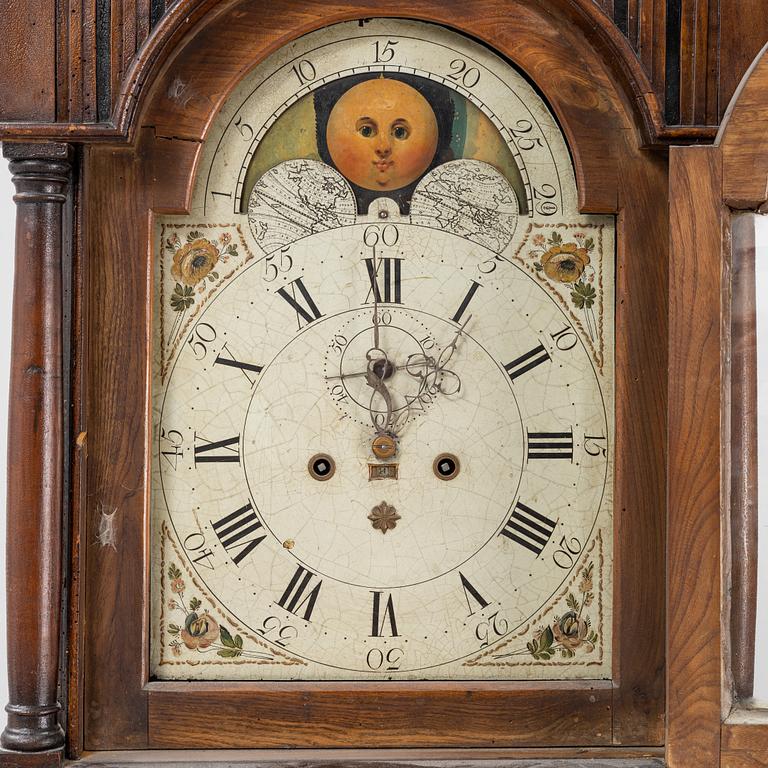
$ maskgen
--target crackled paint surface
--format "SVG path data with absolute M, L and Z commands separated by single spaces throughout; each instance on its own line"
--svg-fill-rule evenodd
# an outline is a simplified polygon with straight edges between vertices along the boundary
M 573 172 L 565 141 L 541 98 L 521 75 L 486 49 L 442 28 L 415 22 L 373 20 L 364 25 L 341 24 L 298 39 L 247 74 L 218 116 L 206 141 L 190 215 L 156 217 L 152 570 L 152 669 L 158 679 L 502 679 L 610 677 L 613 406 L 613 218 L 578 214 Z M 343 130 L 356 131 L 354 172 L 348 178 L 323 141 L 337 100 L 365 91 L 372 106 L 346 98 Z M 419 119 L 430 124 L 417 163 L 402 147 L 420 135 Z M 394 438 L 396 455 L 383 458 L 372 451 L 376 435 Z M 411 163 L 399 189 L 390 183 L 401 157 Z M 361 172 L 370 150 L 372 170 Z M 411 94 L 401 109 L 396 97 Z

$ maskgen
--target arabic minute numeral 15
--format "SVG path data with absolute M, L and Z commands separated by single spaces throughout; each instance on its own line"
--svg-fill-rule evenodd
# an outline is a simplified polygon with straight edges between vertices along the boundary
M 383 44 L 381 40 L 374 43 L 375 49 L 375 63 L 386 63 L 392 61 L 395 55 L 395 51 L 394 46 L 398 45 L 398 41 L 388 40 Z

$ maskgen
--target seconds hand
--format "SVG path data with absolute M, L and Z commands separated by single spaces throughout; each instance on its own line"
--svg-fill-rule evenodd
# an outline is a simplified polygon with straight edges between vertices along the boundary
M 379 329 L 378 306 L 379 291 L 378 284 L 378 265 L 376 251 L 376 245 L 372 245 L 373 257 L 373 282 L 374 304 L 373 320 L 374 342 L 374 349 L 378 351 L 379 349 Z

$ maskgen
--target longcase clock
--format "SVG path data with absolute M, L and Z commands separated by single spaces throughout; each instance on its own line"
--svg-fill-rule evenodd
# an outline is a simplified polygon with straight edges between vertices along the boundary
M 623 40 L 591 2 L 327 4 L 288 2 L 199 4 L 183 24 L 170 12 L 126 99 L 127 142 L 104 136 L 78 153 L 78 206 L 63 208 L 76 234 L 64 308 L 75 329 L 65 348 L 74 373 L 63 394 L 75 404 L 62 424 L 74 441 L 65 481 L 71 507 L 71 584 L 67 603 L 66 736 L 70 755 L 139 750 L 250 750 L 243 759 L 265 759 L 267 749 L 357 750 L 351 760 L 404 748 L 413 756 L 653 758 L 663 753 L 667 178 L 664 154 L 646 147 L 652 115 L 634 99 L 643 77 Z M 48 747 L 60 743 L 56 709 L 42 703 L 36 711 Z M 24 707 L 13 711 L 5 745 L 24 749 Z M 42 202 L 60 205 L 53 187 Z

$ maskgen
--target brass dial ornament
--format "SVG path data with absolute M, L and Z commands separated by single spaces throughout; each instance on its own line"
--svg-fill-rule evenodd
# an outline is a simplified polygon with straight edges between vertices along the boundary
M 152 556 L 152 674 L 159 679 L 453 679 L 610 678 L 613 404 L 613 217 L 579 214 L 573 168 L 564 138 L 542 98 L 513 66 L 474 41 L 437 26 L 395 19 L 339 24 L 304 36 L 256 66 L 228 97 L 205 140 L 189 215 L 155 217 L 157 249 Z M 205 646 L 184 627 L 193 627 L 190 589 L 206 609 Z M 236 629 L 242 647 L 227 646 Z

